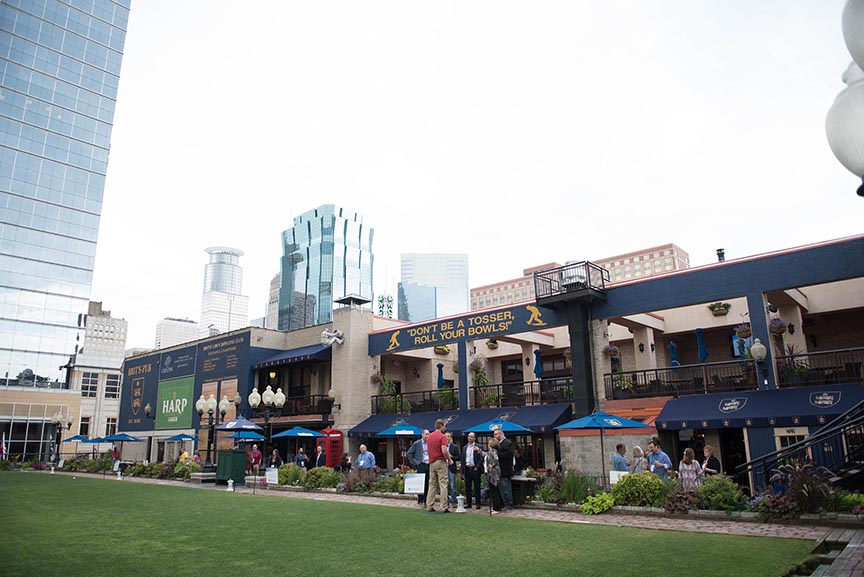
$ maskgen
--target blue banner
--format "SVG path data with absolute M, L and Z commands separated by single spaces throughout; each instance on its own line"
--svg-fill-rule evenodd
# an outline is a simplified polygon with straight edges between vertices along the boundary
M 155 411 L 157 397 L 158 377 L 158 370 L 160 362 L 160 354 L 155 354 L 126 360 L 123 366 L 120 411 L 118 423 L 118 432 L 153 430 L 153 420 L 145 417 L 144 407 L 149 403 L 151 407 Z
M 159 381 L 168 380 L 193 375 L 195 374 L 195 369 L 197 346 L 193 346 L 182 349 L 174 350 L 161 354 L 159 374 Z

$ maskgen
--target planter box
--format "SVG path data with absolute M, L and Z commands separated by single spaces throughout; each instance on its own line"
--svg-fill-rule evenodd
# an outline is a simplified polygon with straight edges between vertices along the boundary
M 724 309 L 719 309 L 715 310 L 712 310 L 712 314 L 715 316 L 725 316 L 728 314 L 728 310 Z

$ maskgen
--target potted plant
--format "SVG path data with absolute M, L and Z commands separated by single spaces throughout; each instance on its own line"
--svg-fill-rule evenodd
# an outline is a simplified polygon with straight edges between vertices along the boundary
M 768 326 L 769 332 L 774 335 L 780 335 L 784 334 L 787 330 L 787 322 L 778 317 L 770 319 Z
M 607 356 L 612 357 L 617 357 L 620 352 L 620 348 L 616 345 L 611 343 L 606 345 L 603 349 L 603 351 Z
M 731 307 L 731 304 L 726 302 L 714 302 L 708 306 L 714 316 L 725 316 L 728 312 Z
M 570 347 L 563 350 L 563 356 L 564 360 L 565 368 L 571 368 L 572 366 L 572 356 Z
M 469 369 L 472 374 L 475 386 L 485 386 L 490 382 L 485 370 L 485 359 L 479 355 L 468 365 Z
M 384 383 L 385 379 L 384 375 L 383 375 L 379 372 L 377 372 L 372 375 L 371 374 L 370 380 L 372 384 L 374 384 L 379 385 Z
M 737 325 L 734 330 L 736 334 L 739 338 L 748 338 L 752 335 L 752 331 L 749 323 L 744 323 Z
M 447 355 L 450 353 L 450 349 L 448 345 L 444 344 L 446 345 L 438 345 L 434 346 L 434 351 L 436 354 L 443 355 Z
M 493 350 L 498 348 L 498 343 L 496 339 L 490 339 L 486 341 L 486 345 L 489 349 L 493 349 Z
M 613 373 L 612 380 L 613 388 L 617 391 L 613 394 L 615 399 L 629 398 L 633 387 L 632 375 L 620 373 Z

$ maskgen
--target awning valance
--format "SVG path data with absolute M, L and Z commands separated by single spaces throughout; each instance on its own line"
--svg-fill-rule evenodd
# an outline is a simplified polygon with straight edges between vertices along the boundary
M 333 353 L 330 345 L 317 344 L 281 352 L 260 362 L 253 365 L 252 369 L 266 368 L 294 364 L 309 361 L 330 361 Z
M 817 426 L 826 424 L 832 419 L 845 412 L 864 399 L 864 388 L 857 384 L 841 384 L 812 387 L 803 387 L 766 391 L 753 391 L 732 393 L 685 396 L 668 401 L 655 421 L 656 430 L 707 429 L 809 425 Z

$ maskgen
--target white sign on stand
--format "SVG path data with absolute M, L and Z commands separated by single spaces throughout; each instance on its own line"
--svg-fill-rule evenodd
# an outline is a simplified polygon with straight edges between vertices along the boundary
M 279 481 L 278 480 L 278 468 L 271 467 L 265 470 L 265 478 L 267 485 L 278 485 Z
M 411 473 L 405 475 L 404 484 L 404 494 L 413 494 L 418 495 L 424 493 L 426 481 L 426 477 L 425 473 L 417 473 L 409 474 Z

